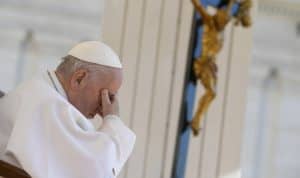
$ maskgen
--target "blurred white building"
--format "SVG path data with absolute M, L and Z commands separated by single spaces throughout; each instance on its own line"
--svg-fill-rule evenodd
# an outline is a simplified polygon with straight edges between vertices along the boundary
M 45 0 L 41 1 L 37 0 L 2 0 L 0 3 L 0 53 L 1 56 L 0 61 L 0 88 L 5 91 L 12 89 L 18 83 L 23 80 L 31 77 L 34 73 L 43 71 L 50 66 L 50 68 L 55 66 L 71 46 L 82 40 L 100 39 L 101 33 L 101 28 L 103 9 L 104 5 L 102 0 L 89 0 L 89 2 L 82 0 L 71 1 L 69 0 Z
M 244 178 L 300 178 L 300 163 L 298 154 L 300 149 L 300 122 L 299 118 L 300 112 L 300 97 L 299 93 L 300 89 L 300 1 L 294 0 L 260 0 L 258 8 L 257 17 L 254 26 L 254 39 L 252 57 L 252 63 L 250 67 L 250 80 L 248 92 L 248 96 L 247 115 L 245 125 L 245 130 L 243 152 Z

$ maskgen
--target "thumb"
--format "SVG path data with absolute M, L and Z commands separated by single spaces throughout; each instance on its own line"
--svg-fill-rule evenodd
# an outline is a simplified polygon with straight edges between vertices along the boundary
M 111 104 L 111 102 L 108 94 L 108 90 L 107 89 L 103 89 L 105 90 L 102 90 L 101 95 L 102 101 L 102 105 L 106 105 Z

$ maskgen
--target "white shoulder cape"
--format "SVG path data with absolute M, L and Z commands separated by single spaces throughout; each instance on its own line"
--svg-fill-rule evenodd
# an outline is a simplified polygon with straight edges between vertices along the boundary
M 113 115 L 109 115 L 104 118 L 102 126 L 97 130 L 85 130 L 77 124 L 78 120 L 84 121 L 86 118 L 64 98 L 55 91 L 43 78 L 32 80 L 22 85 L 12 92 L 8 93 L 4 98 L 0 99 L 0 115 L 2 120 L 6 120 L 12 128 L 6 147 L 6 154 L 13 154 L 22 168 L 28 172 L 34 178 L 108 178 L 117 176 L 133 149 L 136 137 L 134 133 L 122 123 L 119 117 Z

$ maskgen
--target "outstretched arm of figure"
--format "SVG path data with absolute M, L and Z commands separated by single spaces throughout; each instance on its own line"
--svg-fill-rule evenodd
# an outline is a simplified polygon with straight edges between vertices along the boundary
M 193 4 L 196 9 L 196 11 L 200 14 L 203 19 L 204 23 L 208 21 L 211 17 L 207 12 L 206 10 L 202 5 L 199 0 L 191 0 Z
M 227 6 L 226 9 L 227 13 L 230 14 L 235 1 L 237 0 L 227 0 L 229 1 Z

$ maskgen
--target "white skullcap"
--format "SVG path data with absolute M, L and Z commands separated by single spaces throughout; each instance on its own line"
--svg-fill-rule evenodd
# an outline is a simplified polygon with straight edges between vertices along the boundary
M 69 51 L 68 54 L 81 60 L 88 62 L 116 68 L 122 68 L 122 65 L 117 54 L 108 46 L 105 44 L 99 41 L 85 41 L 87 42 L 82 42 L 78 44 Z

